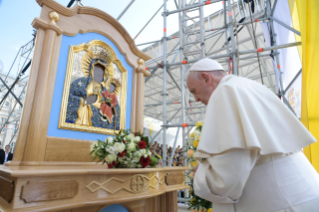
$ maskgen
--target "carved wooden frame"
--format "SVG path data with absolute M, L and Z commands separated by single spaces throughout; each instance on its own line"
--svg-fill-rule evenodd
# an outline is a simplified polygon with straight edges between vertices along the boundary
M 144 94 L 144 85 L 145 77 L 149 75 L 149 72 L 145 70 L 145 65 L 144 61 L 150 59 L 150 57 L 139 51 L 135 45 L 134 41 L 129 35 L 122 25 L 109 15 L 97 9 L 89 7 L 76 6 L 72 8 L 67 8 L 56 2 L 51 0 L 37 0 L 37 3 L 43 8 L 40 17 L 35 19 L 32 24 L 38 31 L 33 60 L 31 66 L 31 71 L 22 116 L 20 129 L 16 145 L 15 154 L 13 160 L 10 165 L 45 165 L 47 161 L 57 161 L 61 164 L 64 162 L 75 162 L 86 163 L 92 161 L 85 158 L 78 158 L 79 156 L 68 158 L 72 155 L 77 152 L 89 152 L 88 145 L 81 140 L 75 139 L 67 139 L 48 137 L 47 135 L 55 81 L 57 71 L 62 35 L 74 35 L 81 33 L 96 32 L 110 39 L 124 56 L 128 64 L 133 67 L 133 81 L 131 115 L 131 130 L 136 131 L 143 130 Z M 61 159 L 59 152 L 60 148 L 50 144 L 58 140 L 65 140 L 64 145 L 71 152 Z M 51 155 L 47 158 L 47 146 L 55 147 L 54 152 L 51 148 Z M 76 142 L 78 148 L 76 152 L 73 147 Z M 54 13 L 54 19 L 49 15 Z

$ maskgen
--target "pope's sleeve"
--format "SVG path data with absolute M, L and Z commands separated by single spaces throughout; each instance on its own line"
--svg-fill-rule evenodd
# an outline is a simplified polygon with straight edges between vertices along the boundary
M 221 154 L 215 155 L 208 158 L 204 162 L 200 163 L 196 172 L 194 180 L 194 187 L 195 195 L 210 201 L 214 203 L 236 203 L 242 194 L 245 185 L 247 181 L 251 171 L 255 164 L 257 159 L 258 150 L 238 149 L 231 149 Z

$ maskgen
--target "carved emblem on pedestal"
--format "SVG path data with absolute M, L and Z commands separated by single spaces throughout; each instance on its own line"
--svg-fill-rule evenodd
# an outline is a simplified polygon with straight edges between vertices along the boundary
M 14 181 L 10 180 L 0 176 L 0 197 L 1 197 L 9 203 L 11 202 L 13 198 L 14 188 Z
M 182 184 L 184 183 L 184 179 L 185 177 L 183 173 L 167 173 L 166 178 L 165 176 L 165 181 L 167 185 L 173 185 Z
M 24 186 L 23 184 L 21 192 L 21 196 L 20 198 L 24 200 L 26 203 L 33 202 L 46 201 L 62 199 L 73 198 L 78 192 L 79 183 L 75 180 L 47 180 L 43 181 L 28 181 Z
M 124 180 L 114 177 L 113 177 L 109 179 L 102 183 L 100 183 L 94 180 L 85 187 L 93 193 L 100 189 L 104 190 L 109 193 L 114 194 L 119 191 L 124 190 L 135 194 L 140 193 L 147 189 L 149 187 L 156 189 L 156 186 L 163 183 L 163 178 L 159 178 L 158 176 L 154 175 L 150 177 L 140 174 L 136 174 Z M 113 188 L 115 186 L 112 186 L 112 188 L 106 184 L 113 181 L 120 182 L 121 186 Z M 155 182 L 150 182 L 155 178 Z

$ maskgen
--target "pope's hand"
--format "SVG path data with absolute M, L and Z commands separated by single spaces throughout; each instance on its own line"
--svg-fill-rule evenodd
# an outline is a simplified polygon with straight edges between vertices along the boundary
M 199 165 L 196 165 L 194 168 L 194 175 L 195 175 Z

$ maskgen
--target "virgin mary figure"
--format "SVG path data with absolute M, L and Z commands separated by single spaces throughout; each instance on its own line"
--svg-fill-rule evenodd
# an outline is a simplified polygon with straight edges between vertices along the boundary
M 112 59 L 106 51 L 107 50 L 95 48 L 93 51 L 89 51 L 83 56 L 81 66 L 85 77 L 81 77 L 75 80 L 71 83 L 69 95 L 66 119 L 66 122 L 81 125 L 98 127 L 106 129 L 119 130 L 120 128 L 120 105 L 118 104 L 117 95 L 120 90 L 121 84 L 118 79 L 113 78 L 114 72 L 113 70 Z

